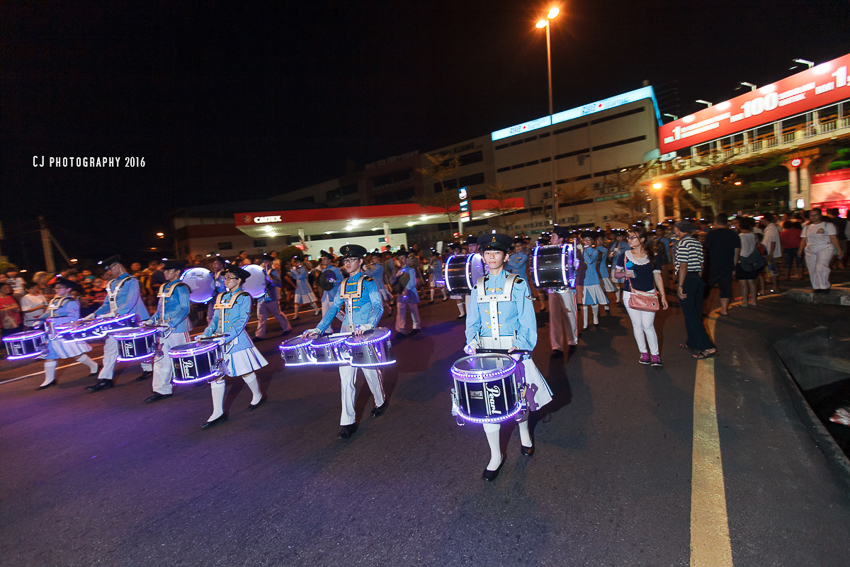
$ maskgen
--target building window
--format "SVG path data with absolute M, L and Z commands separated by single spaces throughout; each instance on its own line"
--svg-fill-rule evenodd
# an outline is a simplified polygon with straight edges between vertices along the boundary
M 414 187 L 409 187 L 404 189 L 398 190 L 393 192 L 375 196 L 374 201 L 376 205 L 381 205 L 406 201 L 412 199 L 415 195 Z
M 589 151 L 588 147 L 583 149 L 577 150 L 556 155 L 554 159 L 562 159 L 573 156 L 583 154 Z
M 580 124 L 579 124 L 558 129 L 554 131 L 555 136 L 556 135 L 567 132 L 576 130 L 587 127 L 589 125 L 585 122 Z
M 345 202 L 339 204 L 338 207 L 359 207 L 360 205 L 360 199 L 356 199 Z
M 254 248 L 265 248 L 267 245 L 267 240 L 265 239 L 254 239 L 253 244 Z
M 500 173 L 511 170 L 511 167 L 509 166 L 505 167 L 504 167 L 497 169 L 497 173 Z
M 373 178 L 373 188 L 377 190 L 384 186 L 401 183 L 408 180 L 412 177 L 413 169 L 408 167 L 407 169 L 395 171 Z
M 625 111 L 615 114 L 608 116 L 602 117 L 591 121 L 591 124 L 597 124 L 616 119 L 635 114 L 640 113 L 645 111 L 645 108 L 642 106 L 637 108 Z
M 353 183 L 348 185 L 341 187 L 341 195 L 349 195 L 358 193 L 358 183 Z
M 539 160 L 535 160 L 526 163 L 526 166 L 531 166 L 539 164 Z
M 524 142 L 525 143 L 526 143 L 537 140 L 537 136 L 533 136 L 523 140 Z
M 506 143 L 504 144 L 502 144 L 495 147 L 495 150 L 499 150 L 503 149 L 508 148 L 510 144 Z
M 459 182 L 460 186 L 470 186 L 484 183 L 485 180 L 484 173 L 478 173 L 459 178 Z
M 220 251 L 232 250 L 232 242 L 221 242 L 217 243 L 217 249 Z
M 329 191 L 326 192 L 326 201 L 330 201 L 341 198 L 342 194 L 340 188 L 339 188 Z
M 459 165 L 464 166 L 469 165 L 483 161 L 483 152 L 479 150 L 479 151 L 466 154 L 459 156 Z
M 593 151 L 597 151 L 623 145 L 645 140 L 647 136 L 643 135 L 641 136 L 635 137 L 606 144 L 603 144 L 599 146 L 593 147 Z

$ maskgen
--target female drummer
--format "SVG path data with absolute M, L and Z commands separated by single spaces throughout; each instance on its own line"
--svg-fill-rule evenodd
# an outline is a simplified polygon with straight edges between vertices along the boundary
M 38 317 L 38 321 L 48 321 L 47 330 L 48 336 L 47 351 L 44 368 L 45 380 L 36 390 L 42 390 L 57 383 L 55 379 L 55 371 L 58 359 L 77 357 L 77 361 L 87 366 L 90 371 L 90 376 L 96 375 L 99 366 L 85 353 L 91 351 L 91 347 L 85 342 L 66 342 L 55 334 L 55 326 L 74 322 L 80 318 L 80 305 L 77 299 L 71 296 L 70 292 L 79 290 L 77 284 L 65 278 L 58 277 L 54 285 L 55 295 L 48 305 L 47 312 Z
M 254 371 L 269 364 L 253 344 L 245 330 L 251 311 L 252 297 L 246 292 L 241 291 L 241 286 L 250 276 L 249 272 L 237 266 L 231 266 L 226 269 L 224 280 L 227 291 L 217 296 L 213 319 L 200 337 L 206 338 L 216 335 L 223 335 L 219 339 L 224 346 L 223 370 L 226 377 L 237 377 L 241 376 L 254 395 L 248 409 L 253 410 L 260 406 L 265 399 L 262 395 Z M 223 408 L 225 393 L 225 381 L 223 377 L 211 382 L 213 412 L 208 421 L 201 425 L 201 429 L 206 429 L 228 420 Z
M 518 350 L 531 352 L 536 345 L 537 337 L 535 313 L 527 281 L 503 270 L 512 242 L 509 236 L 498 234 L 484 235 L 477 241 L 490 274 L 482 279 L 485 296 L 506 294 L 506 285 L 511 285 L 511 301 L 479 301 L 478 284 L 471 292 L 470 305 L 474 307 L 467 313 L 465 334 L 467 345 L 464 350 L 469 354 L 475 354 L 476 349 L 501 349 L 509 343 L 508 354 Z M 513 354 L 514 358 L 523 361 L 517 370 L 524 373 L 526 382 L 529 386 L 527 396 L 531 412 L 538 409 L 553 399 L 548 385 L 528 354 Z M 500 423 L 483 425 L 491 452 L 491 458 L 482 476 L 483 480 L 490 481 L 497 477 L 504 461 L 500 448 L 499 437 Z M 521 443 L 521 454 L 530 457 L 534 452 L 526 415 L 519 424 Z M 498 333 L 495 338 L 493 332 L 496 328 Z M 508 281 L 508 277 L 512 278 L 512 285 Z

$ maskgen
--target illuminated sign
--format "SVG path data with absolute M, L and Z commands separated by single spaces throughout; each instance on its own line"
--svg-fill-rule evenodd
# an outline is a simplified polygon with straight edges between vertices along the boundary
M 468 194 L 466 186 L 459 189 L 459 200 L 460 222 L 469 222 L 471 219 L 469 208 Z
M 259 216 L 253 218 L 254 223 L 259 224 L 263 223 L 276 222 L 281 222 L 281 216 L 269 216 L 259 217 Z
M 850 91 L 847 74 L 850 63 L 850 54 L 827 62 L 724 102 L 702 110 L 694 114 L 661 126 L 659 130 L 660 151 L 664 153 L 710 141 L 840 101 L 850 97 Z
M 797 158 L 796 158 L 791 161 L 791 165 L 794 167 L 798 167 L 801 165 L 802 161 L 801 159 Z
M 658 124 L 661 124 L 660 114 L 652 87 L 648 86 L 623 94 L 561 112 L 497 131 L 491 133 L 491 140 L 494 141 L 520 134 L 569 120 L 574 119 L 645 99 L 651 99 L 654 107 Z

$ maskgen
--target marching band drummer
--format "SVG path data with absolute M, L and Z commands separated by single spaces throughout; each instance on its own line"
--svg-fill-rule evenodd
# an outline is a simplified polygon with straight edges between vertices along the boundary
M 106 285 L 107 300 L 92 314 L 85 319 L 107 315 L 114 317 L 135 313 L 139 321 L 146 320 L 149 315 L 140 294 L 140 285 L 137 279 L 127 274 L 123 260 L 120 255 L 115 255 L 101 262 L 107 273 L 114 278 Z M 91 391 L 96 391 L 113 387 L 114 368 L 118 357 L 118 345 L 115 339 L 107 335 L 103 349 L 103 366 L 98 377 L 98 382 L 86 388 Z M 140 379 L 147 377 L 144 371 Z
M 55 295 L 48 304 L 47 312 L 38 317 L 39 321 L 47 321 L 47 353 L 44 367 L 45 381 L 35 390 L 42 390 L 50 386 L 56 385 L 55 374 L 58 359 L 70 358 L 75 357 L 77 361 L 87 366 L 90 371 L 89 377 L 96 375 L 98 366 L 86 353 L 92 350 L 86 342 L 67 342 L 57 336 L 54 329 L 55 325 L 74 322 L 80 318 L 80 305 L 77 299 L 70 295 L 72 291 L 79 291 L 79 286 L 74 282 L 62 277 L 58 277 L 54 285 Z
M 225 292 L 226 288 L 224 284 L 225 264 L 223 260 L 218 256 L 213 262 L 211 272 L 214 279 L 214 292 L 213 299 L 218 296 L 218 294 Z M 211 300 L 208 302 L 206 323 L 208 323 L 212 320 L 215 302 Z
M 549 322 L 550 340 L 553 358 L 563 357 L 565 333 L 569 354 L 575 352 L 578 340 L 577 315 L 577 306 L 575 290 L 570 287 L 559 289 L 547 289 L 549 312 Z M 561 246 L 566 243 L 569 237 L 569 232 L 565 227 L 555 226 L 550 236 L 550 245 Z
M 226 377 L 241 377 L 254 395 L 248 409 L 253 410 L 260 406 L 265 399 L 262 395 L 254 371 L 266 366 L 268 363 L 254 345 L 244 329 L 250 316 L 252 300 L 250 294 L 241 290 L 241 285 L 251 276 L 249 272 L 237 266 L 231 266 L 226 269 L 224 281 L 228 291 L 218 295 L 215 301 L 215 313 L 211 322 L 202 334 L 200 338 L 208 338 L 214 335 L 223 335 L 219 340 L 224 346 L 223 369 Z M 207 422 L 201 425 L 201 429 L 206 429 L 228 420 L 223 408 L 225 393 L 225 379 L 222 377 L 211 382 L 211 390 L 213 405 L 213 412 Z
M 158 304 L 153 316 L 140 324 L 147 326 L 162 325 L 168 328 L 159 339 L 159 347 L 152 363 L 148 362 L 141 363 L 144 371 L 153 373 L 152 389 L 154 394 L 144 400 L 149 403 L 172 396 L 173 365 L 167 354 L 174 347 L 190 342 L 189 332 L 192 326 L 189 320 L 190 304 L 190 287 L 179 279 L 185 264 L 177 260 L 168 260 L 164 262 L 163 272 L 167 282 L 159 287 Z
M 392 296 L 383 284 L 384 278 L 384 265 L 379 261 L 375 261 L 375 256 L 379 253 L 376 251 L 371 253 L 367 252 L 364 265 L 362 271 L 376 282 L 380 296 L 388 308 L 388 315 L 392 315 Z M 323 303 L 323 312 L 324 310 L 324 301 Z
M 320 257 L 320 268 L 322 272 L 329 271 L 333 273 L 334 287 L 330 290 L 323 290 L 321 299 L 322 309 L 322 316 L 326 315 L 339 291 L 339 287 L 343 279 L 341 271 L 333 263 L 333 255 L 322 249 Z
M 293 329 L 286 316 L 280 312 L 280 291 L 282 284 L 279 272 L 272 267 L 273 259 L 270 255 L 264 254 L 262 258 L 262 264 L 265 280 L 265 293 L 257 303 L 257 315 L 258 321 L 255 333 L 255 340 L 261 340 L 265 338 L 266 325 L 270 315 L 276 319 L 281 326 L 284 336 Z M 295 309 L 295 319 L 297 319 L 298 307 L 296 302 Z M 302 267 L 304 271 L 306 281 L 306 270 Z
M 443 301 L 448 300 L 447 292 L 445 286 L 445 281 L 441 286 L 438 282 L 443 277 L 443 263 L 440 254 L 436 250 L 432 249 L 428 270 L 428 275 L 430 290 L 430 304 L 434 303 L 435 288 L 439 287 L 442 293 Z
M 466 320 L 466 354 L 475 354 L 477 348 L 507 350 L 508 354 L 517 350 L 532 351 L 537 343 L 536 318 L 527 281 L 503 270 L 511 245 L 511 237 L 496 233 L 480 237 L 478 243 L 484 252 L 483 256 L 489 270 L 489 275 L 479 279 L 471 294 L 471 304 L 476 307 L 468 313 Z M 552 401 L 551 390 L 529 355 L 513 354 L 514 358 L 523 362 L 516 370 L 524 373 L 525 381 L 529 387 L 527 395 L 530 411 L 534 411 Z M 490 481 L 497 477 L 504 461 L 499 442 L 500 423 L 485 423 L 483 426 L 491 452 L 491 458 L 482 476 L 483 480 Z M 519 425 L 522 455 L 531 457 L 534 452 L 526 415 Z
M 486 276 L 488 272 L 487 267 L 479 250 L 479 239 L 470 234 L 467 239 L 467 245 L 469 254 L 473 256 L 470 266 L 470 280 L 476 283 L 481 276 Z M 471 299 L 471 293 L 464 296 L 464 304 L 468 316 L 470 311 Z
M 376 327 L 381 318 L 383 310 L 381 298 L 376 281 L 363 273 L 361 269 L 366 250 L 363 246 L 348 244 L 341 248 L 345 268 L 350 275 L 341 284 L 340 291 L 333 303 L 316 328 L 307 330 L 302 336 L 306 338 L 319 336 L 327 330 L 340 308 L 345 304 L 346 314 L 341 330 L 345 333 L 352 332 L 356 335 L 361 335 L 366 331 Z M 341 383 L 341 395 L 342 409 L 340 422 L 341 428 L 338 434 L 338 439 L 349 439 L 357 428 L 354 405 L 357 368 L 342 364 L 339 368 Z M 374 398 L 375 406 L 371 412 L 374 417 L 378 417 L 387 409 L 388 403 L 384 394 L 381 371 L 376 368 L 362 367 L 367 383 Z

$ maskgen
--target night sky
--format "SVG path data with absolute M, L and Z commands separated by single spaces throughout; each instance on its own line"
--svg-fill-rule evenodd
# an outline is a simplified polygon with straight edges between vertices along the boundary
M 158 230 L 169 230 L 167 213 L 184 206 L 269 197 L 343 175 L 347 159 L 358 165 L 414 150 L 427 151 L 545 115 L 548 108 L 545 33 L 533 26 L 547 6 L 536 2 L 505 1 L 273 2 L 78 2 L 1 3 L 0 12 L 0 111 L 2 115 L 2 191 L 3 253 L 32 270 L 42 266 L 36 219 L 41 213 L 71 257 L 94 258 L 117 252 L 140 259 Z M 823 62 L 849 52 L 850 4 L 838 0 L 754 1 L 574 0 L 561 4 L 562 13 L 552 26 L 555 112 L 639 88 L 646 79 L 656 88 L 663 111 L 682 116 L 702 108 L 694 99 L 721 102 L 742 93 L 733 89 L 740 80 L 763 85 L 789 75 L 793 57 Z M 121 167 L 92 169 L 33 167 L 32 157 L 121 156 Z M 145 168 L 125 168 L 125 157 L 144 157 Z

